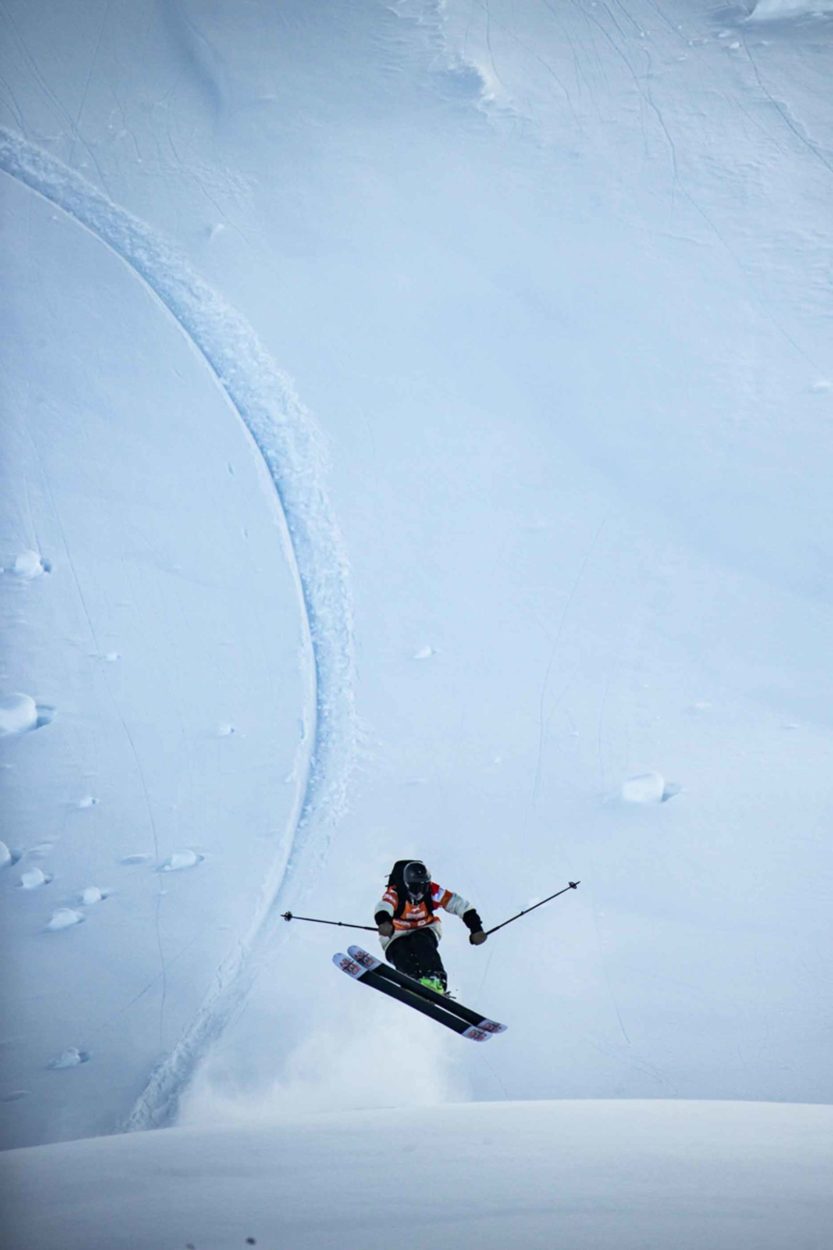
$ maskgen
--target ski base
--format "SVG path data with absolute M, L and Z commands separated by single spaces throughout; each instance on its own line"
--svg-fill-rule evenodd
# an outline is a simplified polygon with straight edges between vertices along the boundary
M 453 999 L 435 992 L 419 982 L 376 958 L 358 946 L 351 946 L 348 954 L 338 953 L 333 956 L 333 963 L 346 974 L 435 1020 L 462 1036 L 474 1041 L 484 1041 L 506 1029 L 505 1025 L 482 1017 L 476 1012 Z

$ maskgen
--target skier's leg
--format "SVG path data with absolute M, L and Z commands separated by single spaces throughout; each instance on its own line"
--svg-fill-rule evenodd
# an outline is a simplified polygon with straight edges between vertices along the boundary
M 391 941 L 385 951 L 386 960 L 401 972 L 418 979 L 420 975 L 419 968 L 419 963 L 412 948 L 413 941 L 416 934 L 404 933 Z
M 398 938 L 391 942 L 386 951 L 386 958 L 400 971 L 417 979 L 425 977 L 436 977 L 444 988 L 447 988 L 447 976 L 439 954 L 437 936 L 429 929 L 421 929 Z

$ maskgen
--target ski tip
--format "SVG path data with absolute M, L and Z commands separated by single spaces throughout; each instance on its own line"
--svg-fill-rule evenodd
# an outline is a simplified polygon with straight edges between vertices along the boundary
M 373 970 L 380 967 L 381 961 L 357 945 L 352 945 L 348 947 L 348 954 L 357 962 L 361 964 L 366 970 Z
M 366 970 L 362 966 L 349 956 L 341 952 L 333 954 L 332 959 L 333 964 L 348 975 L 355 978 L 360 978 Z

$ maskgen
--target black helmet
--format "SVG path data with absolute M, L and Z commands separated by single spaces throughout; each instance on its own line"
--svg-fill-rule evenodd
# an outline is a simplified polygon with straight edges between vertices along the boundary
M 430 874 L 421 861 L 412 861 L 405 866 L 403 872 L 403 881 L 406 892 L 411 902 L 418 902 L 422 900 L 430 888 L 431 880 Z

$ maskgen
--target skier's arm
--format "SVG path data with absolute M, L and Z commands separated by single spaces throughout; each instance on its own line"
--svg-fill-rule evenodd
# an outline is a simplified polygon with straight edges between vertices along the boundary
M 374 916 L 374 921 L 382 937 L 391 937 L 394 931 L 393 919 L 398 900 L 397 892 L 390 886 L 377 904 Z
M 480 945 L 486 938 L 481 920 L 477 912 L 469 901 L 457 894 L 436 885 L 431 888 L 435 907 L 441 907 L 450 912 L 461 917 L 469 930 L 471 944 Z

